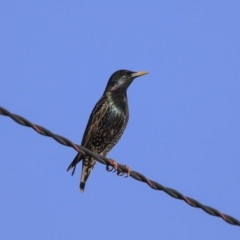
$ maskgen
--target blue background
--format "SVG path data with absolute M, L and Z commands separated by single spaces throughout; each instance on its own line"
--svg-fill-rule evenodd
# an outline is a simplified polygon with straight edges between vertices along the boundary
M 128 90 L 130 110 L 130 122 L 121 140 L 108 156 L 160 183 L 221 211 L 240 219 L 240 146 L 240 106 L 240 2 L 215 0 L 191 1 L 46 1 L 21 1 L 1 0 L 0 6 L 0 105 L 7 109 L 72 140 L 79 144 L 88 119 L 94 105 L 101 96 L 110 75 L 118 69 L 145 70 L 151 74 L 137 79 Z M 79 193 L 80 165 L 73 178 L 65 170 L 77 152 L 61 145 L 49 138 L 42 137 L 32 130 L 17 124 L 7 117 L 0 116 L 0 187 L 1 191 L 0 218 L 0 239 L 174 239 L 240 239 L 239 227 L 229 225 L 221 219 L 210 216 L 201 210 L 190 207 L 184 202 L 175 199 L 162 192 L 152 190 L 147 185 L 129 178 L 118 177 L 112 173 L 107 173 L 103 164 L 96 165 L 87 183 L 85 193 Z

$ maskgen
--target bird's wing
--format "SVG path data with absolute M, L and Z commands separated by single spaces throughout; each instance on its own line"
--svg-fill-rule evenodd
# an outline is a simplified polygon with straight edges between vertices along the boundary
M 92 135 L 95 132 L 99 129 L 99 125 L 101 121 L 101 120 L 106 113 L 108 109 L 107 99 L 104 95 L 97 103 L 94 108 L 89 118 L 88 123 L 85 130 L 82 140 L 81 145 L 82 146 L 86 147 L 87 144 Z M 68 167 L 67 170 L 68 171 L 73 168 L 72 175 L 74 174 L 76 167 L 76 165 L 82 160 L 82 156 L 79 152 Z
M 108 104 L 107 99 L 104 95 L 98 102 L 95 106 L 92 112 L 88 121 L 88 123 L 83 136 L 81 145 L 83 146 L 87 146 L 88 143 L 90 138 L 94 135 L 93 134 L 97 132 L 100 128 L 101 121 L 106 117 L 106 113 L 108 109 L 109 105 Z

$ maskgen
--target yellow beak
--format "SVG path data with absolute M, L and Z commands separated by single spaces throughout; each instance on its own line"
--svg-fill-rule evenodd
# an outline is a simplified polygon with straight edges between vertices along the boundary
M 142 76 L 146 74 L 148 74 L 148 72 L 144 71 L 140 71 L 135 73 L 134 74 L 133 72 L 132 77 L 137 77 Z

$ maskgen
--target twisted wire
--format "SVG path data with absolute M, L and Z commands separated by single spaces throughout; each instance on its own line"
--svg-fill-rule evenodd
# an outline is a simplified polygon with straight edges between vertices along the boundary
M 231 216 L 224 214 L 217 210 L 209 206 L 204 205 L 194 199 L 187 197 L 175 190 L 170 188 L 165 187 L 158 183 L 154 181 L 149 179 L 140 173 L 134 171 L 130 171 L 130 176 L 136 180 L 146 183 L 150 187 L 155 190 L 159 190 L 163 191 L 172 197 L 184 201 L 189 205 L 193 207 L 201 209 L 210 215 L 222 218 L 224 221 L 230 224 L 240 226 L 240 221 Z M 31 127 L 33 129 L 38 133 L 44 136 L 47 136 L 52 138 L 61 144 L 73 148 L 80 153 L 84 155 L 89 155 L 96 159 L 99 162 L 108 166 L 114 167 L 114 165 L 108 158 L 104 157 L 92 152 L 86 148 L 79 145 L 75 144 L 66 138 L 62 136 L 53 133 L 47 129 L 41 126 L 32 123 L 26 119 L 18 115 L 10 113 L 9 111 L 0 106 L 0 114 L 4 116 L 8 116 L 9 117 L 19 124 L 27 127 Z M 121 174 L 124 174 L 126 171 L 126 166 L 118 163 L 118 167 L 117 171 Z

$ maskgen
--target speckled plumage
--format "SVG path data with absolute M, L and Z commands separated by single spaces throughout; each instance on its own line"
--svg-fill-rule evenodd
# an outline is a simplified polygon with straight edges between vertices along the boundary
M 128 121 L 129 115 L 127 96 L 126 90 L 132 82 L 135 77 L 142 76 L 148 72 L 133 72 L 126 70 L 119 70 L 112 75 L 109 80 L 106 88 L 102 97 L 97 103 L 94 108 L 91 114 L 86 128 L 83 137 L 81 145 L 98 154 L 105 156 L 114 146 L 118 142 L 122 135 L 126 127 Z M 72 175 L 74 174 L 76 166 L 83 159 L 82 168 L 82 172 L 81 176 L 80 189 L 82 192 L 84 191 L 85 183 L 93 168 L 96 162 L 95 159 L 87 156 L 83 157 L 79 152 L 77 155 L 69 166 L 67 171 L 73 168 Z

